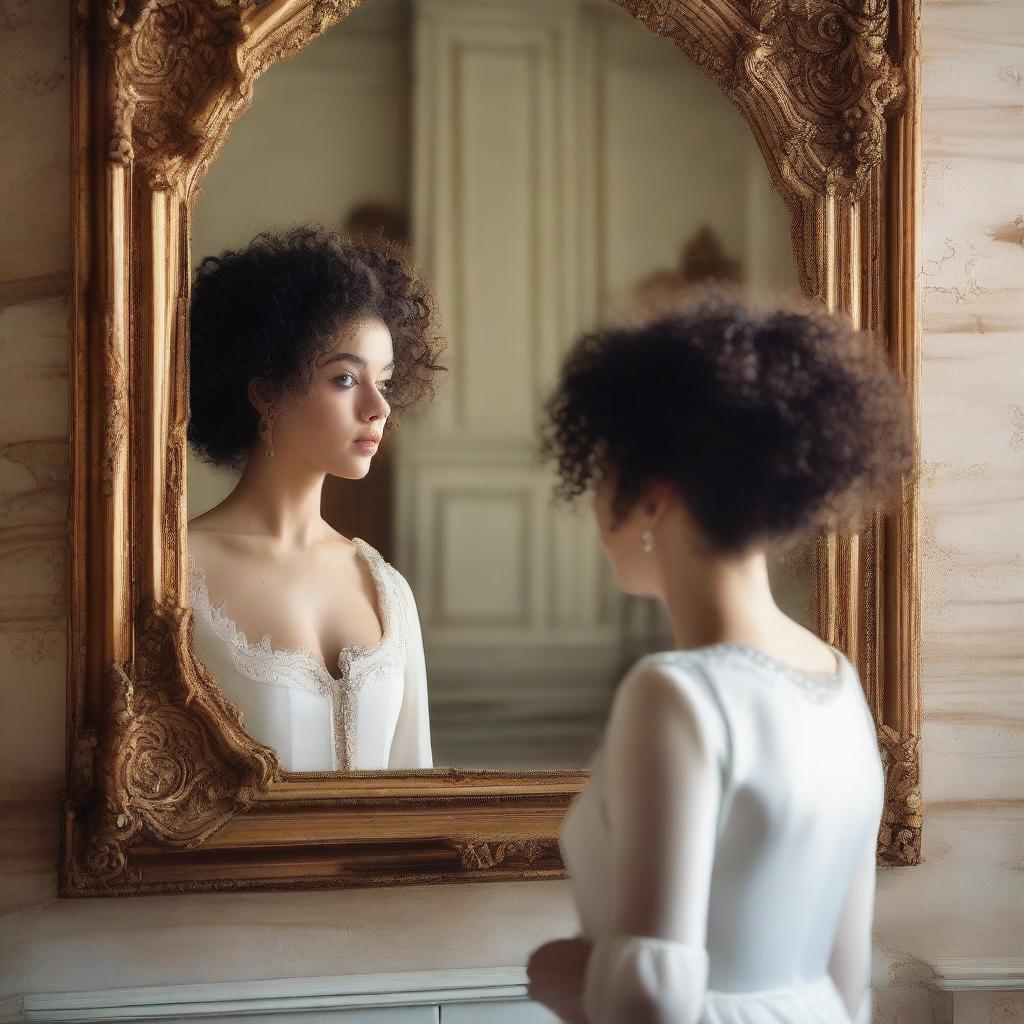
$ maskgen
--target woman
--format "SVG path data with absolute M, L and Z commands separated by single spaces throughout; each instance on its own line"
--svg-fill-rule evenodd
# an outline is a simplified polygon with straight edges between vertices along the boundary
M 262 232 L 245 249 L 202 260 L 192 291 L 189 439 L 199 456 L 212 464 L 242 469 L 238 484 L 225 500 L 188 523 L 195 651 L 243 714 L 248 732 L 277 751 L 284 769 L 302 771 L 432 767 L 423 645 L 416 605 L 407 581 L 366 540 L 344 537 L 321 518 L 321 491 L 327 473 L 354 481 L 365 477 L 382 438 L 395 422 L 393 415 L 431 392 L 440 347 L 432 332 L 432 297 L 399 248 L 382 242 L 354 241 L 312 224 L 279 233 Z
M 836 1024 L 871 1020 L 870 965 L 876 843 L 883 803 L 883 775 L 874 726 L 856 671 L 843 655 L 777 608 L 770 589 L 765 552 L 827 527 L 852 529 L 863 514 L 893 496 L 914 461 L 909 403 L 874 343 L 855 331 L 848 320 L 804 307 L 760 309 L 729 290 L 705 293 L 686 306 L 585 336 L 572 348 L 549 409 L 541 450 L 558 465 L 560 496 L 571 499 L 591 488 L 602 545 L 623 591 L 660 599 L 671 621 L 676 649 L 639 658 L 618 686 L 589 781 L 568 809 L 559 838 L 581 924 L 580 936 L 543 945 L 529 960 L 530 994 L 570 1021 L 594 1024 Z

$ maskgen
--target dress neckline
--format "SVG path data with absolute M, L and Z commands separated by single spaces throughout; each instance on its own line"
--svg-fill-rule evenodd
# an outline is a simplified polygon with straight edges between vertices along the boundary
M 774 676 L 781 677 L 794 684 L 809 697 L 819 702 L 828 702 L 841 691 L 848 669 L 852 667 L 842 651 L 826 642 L 836 658 L 836 669 L 828 671 L 814 671 L 799 668 L 781 660 L 761 649 L 741 643 L 722 642 L 694 648 L 655 652 L 647 657 L 658 659 L 669 659 L 692 657 L 711 658 L 724 655 L 737 655 L 770 671 Z
M 743 654 L 752 659 L 793 677 L 818 682 L 825 682 L 838 679 L 844 672 L 847 662 L 845 655 L 833 645 L 825 642 L 835 657 L 836 667 L 830 670 L 811 670 L 798 668 L 760 649 L 746 644 L 730 642 L 721 642 L 693 650 L 702 651 L 728 653 L 732 651 Z
M 343 674 L 338 678 L 331 674 L 325 662 L 305 648 L 295 649 L 273 647 L 271 632 L 266 632 L 257 644 L 249 641 L 244 631 L 240 630 L 224 608 L 224 600 L 213 602 L 210 597 L 205 570 L 198 565 L 190 551 L 188 557 L 192 586 L 199 591 L 212 620 L 216 632 L 236 650 L 254 654 L 259 652 L 283 659 L 304 661 L 328 687 L 344 682 L 349 675 L 352 663 L 376 654 L 388 646 L 394 638 L 394 623 L 383 578 L 383 559 L 372 545 L 358 537 L 353 537 L 357 555 L 367 563 L 373 581 L 382 635 L 379 641 L 372 645 L 350 644 L 340 648 L 337 663 Z

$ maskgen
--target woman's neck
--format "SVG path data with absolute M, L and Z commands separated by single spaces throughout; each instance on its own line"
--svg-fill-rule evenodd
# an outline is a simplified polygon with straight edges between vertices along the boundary
M 242 532 L 267 537 L 289 548 L 303 548 L 317 542 L 323 536 L 323 520 L 321 514 L 321 495 L 326 474 L 321 470 L 288 458 L 268 458 L 262 449 L 256 449 L 249 459 L 235 488 L 222 504 L 221 509 Z
M 760 551 L 734 558 L 701 554 L 680 545 L 678 549 L 665 551 L 659 562 L 663 599 L 673 630 L 674 640 L 678 648 L 687 649 L 722 642 L 738 642 L 760 646 L 766 644 L 791 622 L 776 604 L 771 590 L 765 551 Z

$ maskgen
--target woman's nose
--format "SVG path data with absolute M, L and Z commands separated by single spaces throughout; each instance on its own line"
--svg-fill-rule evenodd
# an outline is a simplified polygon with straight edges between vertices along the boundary
M 386 399 L 378 392 L 375 393 L 376 400 L 372 405 L 370 411 L 370 419 L 385 418 L 390 414 L 390 406 Z

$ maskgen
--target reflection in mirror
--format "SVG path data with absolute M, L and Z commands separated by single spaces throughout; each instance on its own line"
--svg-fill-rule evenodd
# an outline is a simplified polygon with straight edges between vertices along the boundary
M 723 278 L 776 293 L 797 289 L 787 213 L 748 129 L 734 108 L 672 44 L 649 33 L 611 2 L 572 0 L 540 6 L 495 0 L 407 3 L 371 0 L 296 57 L 269 70 L 205 180 L 192 229 L 192 261 L 244 248 L 259 231 L 314 221 L 350 240 L 404 240 L 434 293 L 448 372 L 434 399 L 409 410 L 375 453 L 351 455 L 352 433 L 377 433 L 389 402 L 384 380 L 400 373 L 402 342 L 374 315 L 335 325 L 331 350 L 362 353 L 366 405 L 325 390 L 341 367 L 322 370 L 295 402 L 279 460 L 241 489 L 239 469 L 211 463 L 191 446 L 187 493 L 197 652 L 244 715 L 250 734 L 277 749 L 285 768 L 308 771 L 440 766 L 529 770 L 583 767 L 598 742 L 615 684 L 637 656 L 673 645 L 668 620 L 657 601 L 621 595 L 603 558 L 589 506 L 576 513 L 551 503 L 552 474 L 535 460 L 537 419 L 564 352 L 578 331 L 653 298 L 684 292 L 696 282 Z M 787 614 L 814 628 L 809 548 L 772 555 L 770 567 L 776 600 Z M 388 619 L 403 635 L 386 658 L 358 665 L 386 639 Z M 222 329 L 244 339 L 247 319 L 237 307 Z M 203 363 L 203 375 L 218 373 L 232 349 Z M 263 401 L 257 389 L 247 400 L 255 424 Z M 405 367 L 427 378 L 428 356 Z M 208 642 L 202 647 L 200 606 L 205 602 Z M 323 526 L 314 528 L 309 504 L 319 505 Z M 285 286 L 269 273 L 259 290 Z

